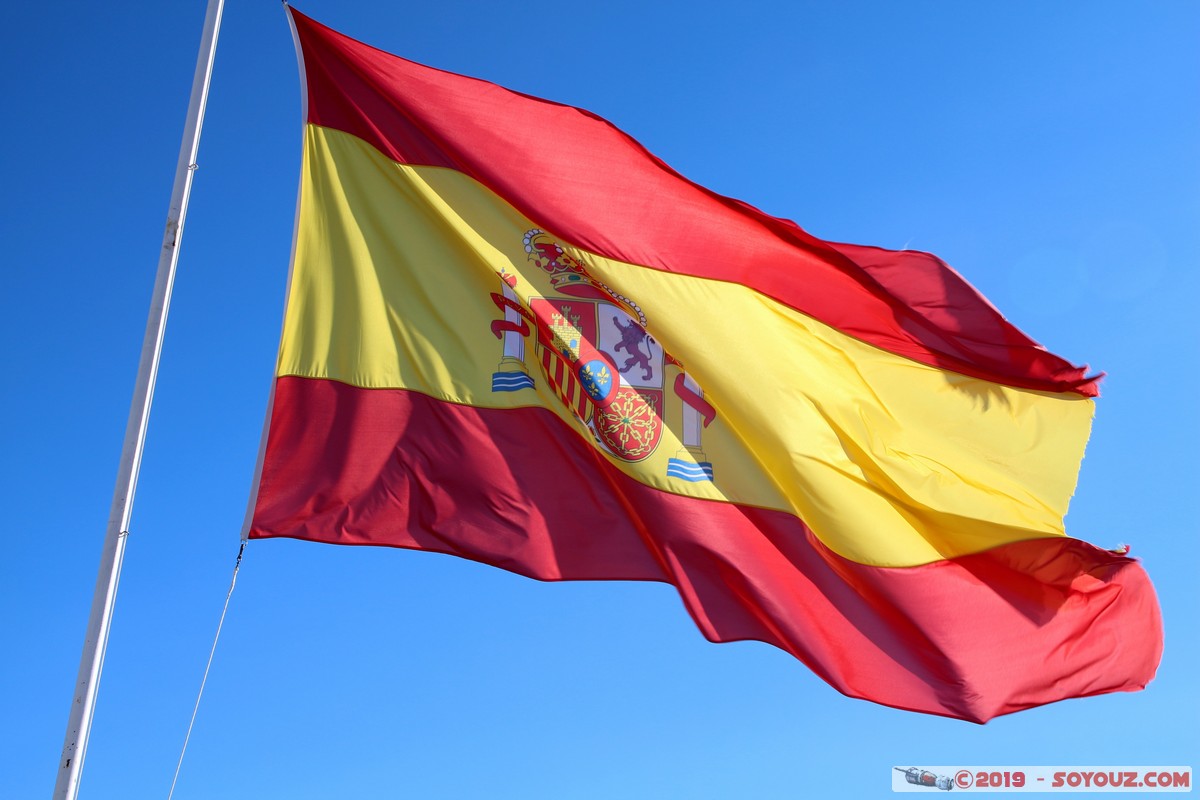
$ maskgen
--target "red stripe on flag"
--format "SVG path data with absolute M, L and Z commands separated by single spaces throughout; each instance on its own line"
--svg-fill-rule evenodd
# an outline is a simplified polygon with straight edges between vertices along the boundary
M 373 544 L 449 553 L 539 579 L 641 579 L 673 583 L 705 636 L 714 641 L 760 639 L 794 654 L 841 692 L 890 706 L 978 721 L 1059 699 L 1141 688 L 1152 678 L 1161 652 L 1161 623 L 1153 590 L 1140 564 L 1076 540 L 1059 537 L 1020 542 L 958 559 L 907 568 L 875 568 L 844 559 L 824 547 L 799 519 L 785 513 L 679 496 L 649 488 L 618 471 L 551 412 L 537 408 L 498 410 L 446 403 L 406 390 L 365 390 L 330 381 L 283 377 L 277 387 L 251 538 L 290 537 L 341 544 Z
M 354 134 L 397 162 L 452 168 L 479 181 L 536 223 L 575 246 L 611 258 L 656 269 L 743 284 L 857 338 L 913 360 L 1013 386 L 1096 395 L 1098 378 L 1050 353 L 1011 324 L 956 272 L 930 254 L 825 242 L 789 222 L 689 182 L 613 125 L 585 111 L 513 92 L 489 83 L 426 67 L 356 42 L 293 10 L 307 79 L 309 122 Z

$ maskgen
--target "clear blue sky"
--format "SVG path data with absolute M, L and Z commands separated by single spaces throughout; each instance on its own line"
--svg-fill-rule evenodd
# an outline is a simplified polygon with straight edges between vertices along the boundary
M 1104 547 L 1129 542 L 1156 584 L 1166 621 L 1166 650 L 1158 677 L 1145 692 L 1063 702 L 978 725 L 887 709 L 840 696 L 790 657 L 761 643 L 707 644 L 669 586 L 619 583 L 547 585 L 446 556 L 271 540 L 250 545 L 176 798 L 499 797 L 888 797 L 892 765 L 1196 765 L 1200 763 L 1200 593 L 1196 579 L 1199 344 L 1195 323 L 1200 248 L 1200 6 L 1187 2 L 819 3 L 404 3 L 309 0 L 299 10 L 385 50 L 591 110 L 615 122 L 688 177 L 836 240 L 932 251 L 949 261 L 1019 325 L 1055 352 L 1108 373 L 1067 529 Z M 0 798 L 48 797 L 52 789 L 109 506 L 204 13 L 203 0 L 165 3 L 9 4 L 0 61 L 3 281 L 3 496 L 10 520 L 0 575 Z M 278 344 L 299 167 L 301 124 L 297 69 L 284 13 L 276 0 L 229 0 L 119 600 L 81 792 L 86 799 L 166 796 L 233 564 Z

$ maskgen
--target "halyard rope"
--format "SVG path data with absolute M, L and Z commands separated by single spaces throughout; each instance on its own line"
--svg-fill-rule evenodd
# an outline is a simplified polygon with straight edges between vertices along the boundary
M 242 540 L 237 556 L 230 585 L 222 611 L 198 693 L 174 775 L 168 796 L 168 800 L 172 798 L 180 772 L 190 737 L 196 718 L 221 631 L 236 582 L 247 540 Z

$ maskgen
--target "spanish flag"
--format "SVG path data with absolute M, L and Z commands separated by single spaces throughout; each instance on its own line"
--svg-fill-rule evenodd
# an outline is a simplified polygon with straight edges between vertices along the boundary
M 452 554 L 542 580 L 653 580 L 673 584 L 702 633 L 713 642 L 756 639 L 790 652 L 841 693 L 890 706 L 977 721 L 1061 699 L 1143 688 L 1153 677 L 1161 652 L 1161 622 L 1153 588 L 1137 561 L 1066 536 L 1063 521 L 1090 429 L 1097 380 L 1022 334 L 946 264 L 928 254 L 833 243 L 686 180 L 609 122 L 583 111 L 414 63 L 366 46 L 291 10 L 306 92 L 304 154 L 291 275 L 276 380 L 246 536 L 406 548 Z

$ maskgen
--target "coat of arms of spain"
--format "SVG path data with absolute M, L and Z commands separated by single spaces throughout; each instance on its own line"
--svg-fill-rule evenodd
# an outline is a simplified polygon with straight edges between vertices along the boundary
M 692 482 L 713 481 L 713 469 L 701 446 L 701 434 L 717 415 L 697 384 L 648 332 L 646 316 L 637 302 L 616 292 L 587 273 L 582 263 L 539 228 L 526 232 L 522 240 L 527 259 L 548 275 L 550 290 L 543 295 L 521 298 L 516 290 L 519 277 L 500 271 L 501 292 L 490 294 L 504 318 L 492 321 L 492 333 L 503 342 L 503 356 L 492 380 L 492 392 L 518 392 L 535 388 L 526 349 L 532 343 L 533 363 L 559 400 L 591 433 L 598 445 L 617 459 L 631 463 L 645 461 L 658 449 L 665 423 L 678 432 L 684 447 L 667 462 L 666 476 Z M 666 421 L 667 372 L 675 373 L 669 388 L 682 402 L 673 405 L 682 418 Z

